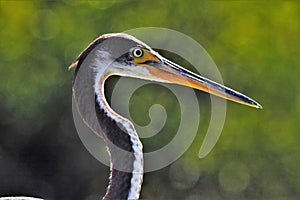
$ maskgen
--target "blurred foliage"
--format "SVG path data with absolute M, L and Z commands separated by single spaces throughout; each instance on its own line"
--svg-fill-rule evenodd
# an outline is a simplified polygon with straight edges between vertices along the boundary
M 300 153 L 299 118 L 300 108 L 299 59 L 300 55 L 299 34 L 299 22 L 300 4 L 296 1 L 157 1 L 90 0 L 84 1 L 69 0 L 57 1 L 12 1 L 0 0 L 0 7 L 0 140 L 0 196 L 17 195 L 31 195 L 43 197 L 47 199 L 96 199 L 103 195 L 105 191 L 109 169 L 98 162 L 86 151 L 79 139 L 73 124 L 71 109 L 71 85 L 73 72 L 67 71 L 67 67 L 90 42 L 101 34 L 112 32 L 120 32 L 133 28 L 151 26 L 170 28 L 184 33 L 198 41 L 209 52 L 221 71 L 225 84 L 253 97 L 264 106 L 263 110 L 252 109 L 228 102 L 227 117 L 221 138 L 211 153 L 201 161 L 197 156 L 210 116 L 209 99 L 206 95 L 199 92 L 201 115 L 199 132 L 193 144 L 181 158 L 169 167 L 158 171 L 146 174 L 142 194 L 143 199 L 300 199 Z M 168 96 L 166 89 L 149 85 L 137 93 L 132 100 L 131 110 L 133 118 L 140 124 L 148 124 L 147 109 L 156 102 L 164 105 L 170 117 L 169 122 L 160 134 L 173 133 L 177 126 L 179 110 L 176 99 Z M 152 149 L 151 142 L 145 140 L 145 150 Z M 109 90 L 117 80 L 113 78 L 108 85 Z M 167 135 L 162 141 L 168 141 L 171 135 Z M 158 95 L 153 97 L 154 90 Z

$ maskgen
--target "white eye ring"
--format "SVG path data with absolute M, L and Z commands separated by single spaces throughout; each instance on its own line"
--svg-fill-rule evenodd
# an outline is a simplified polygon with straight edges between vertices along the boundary
M 137 58 L 144 56 L 143 55 L 143 50 L 139 48 L 136 48 L 132 50 L 132 55 Z

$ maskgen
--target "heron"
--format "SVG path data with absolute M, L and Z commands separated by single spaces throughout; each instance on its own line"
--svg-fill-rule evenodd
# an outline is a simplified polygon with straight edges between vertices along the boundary
M 144 170 L 143 155 L 143 147 L 132 122 L 120 115 L 111 108 L 105 97 L 105 82 L 109 77 L 114 75 L 140 79 L 157 82 L 175 84 L 185 86 L 206 92 L 228 100 L 256 108 L 263 108 L 260 104 L 245 95 L 227 87 L 202 76 L 192 72 L 162 56 L 145 43 L 128 34 L 122 33 L 111 33 L 102 35 L 89 44 L 79 55 L 69 67 L 69 69 L 75 68 L 72 90 L 75 103 L 80 115 L 87 126 L 96 134 L 104 140 L 110 157 L 110 172 L 109 183 L 105 194 L 102 200 L 131 199 L 139 199 L 142 186 Z M 128 152 L 124 154 L 119 155 L 120 152 Z
M 75 73 L 73 83 L 73 94 L 83 119 L 97 134 L 103 138 L 107 146 L 111 161 L 111 167 L 110 182 L 103 200 L 122 199 L 139 199 L 143 178 L 143 157 L 142 144 L 134 127 L 132 122 L 115 112 L 108 103 L 105 97 L 104 85 L 106 80 L 113 75 L 135 78 L 164 83 L 171 83 L 190 87 L 195 89 L 204 91 L 217 96 L 252 107 L 258 108 L 262 108 L 261 105 L 248 97 L 238 92 L 192 72 L 173 62 L 162 56 L 145 43 L 130 35 L 123 33 L 115 33 L 102 35 L 91 43 L 75 60 L 69 68 L 75 68 Z M 120 148 L 131 153 L 126 158 L 119 156 L 115 147 Z M 125 164 L 130 171 L 121 171 L 117 169 L 119 165 L 124 166 Z M 96 112 L 96 117 L 92 117 L 91 112 Z M 98 124 L 102 130 L 96 131 Z M 85 98 L 91 96 L 95 98 Z

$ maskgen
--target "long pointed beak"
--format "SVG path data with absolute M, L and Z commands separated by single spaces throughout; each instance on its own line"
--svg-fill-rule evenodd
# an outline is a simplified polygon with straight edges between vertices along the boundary
M 155 62 L 155 66 L 149 67 L 147 66 L 153 76 L 168 82 L 190 87 L 196 89 L 204 91 L 217 96 L 223 98 L 242 104 L 253 107 L 258 108 L 262 108 L 261 105 L 250 98 L 234 90 L 201 76 L 187 70 L 173 62 L 168 60 L 164 58 L 160 58 L 160 62 Z

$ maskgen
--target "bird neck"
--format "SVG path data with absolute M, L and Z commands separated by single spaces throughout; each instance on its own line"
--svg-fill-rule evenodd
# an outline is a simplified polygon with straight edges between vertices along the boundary
M 139 198 L 143 177 L 143 158 L 142 145 L 132 123 L 127 119 L 119 115 L 112 110 L 105 99 L 104 92 L 104 82 L 107 76 L 102 76 L 100 80 L 96 80 L 98 84 L 95 86 L 96 90 L 96 110 L 97 116 L 100 126 L 103 131 L 103 138 L 107 145 L 111 163 L 110 183 L 108 187 L 106 195 L 103 199 L 107 200 L 116 199 L 137 199 Z

